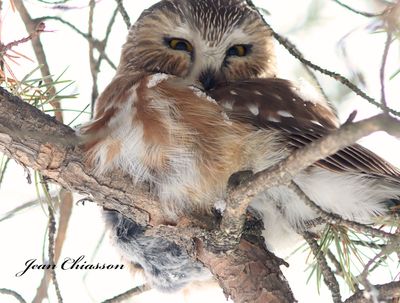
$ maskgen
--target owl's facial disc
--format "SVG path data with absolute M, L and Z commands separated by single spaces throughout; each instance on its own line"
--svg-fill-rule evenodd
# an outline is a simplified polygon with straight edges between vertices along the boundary
M 164 37 L 164 40 L 167 46 L 171 49 L 178 52 L 184 52 L 190 55 L 189 71 L 187 77 L 188 82 L 194 82 L 190 84 L 200 84 L 204 90 L 209 90 L 214 88 L 218 83 L 226 81 L 226 77 L 223 73 L 223 68 L 228 68 L 231 59 L 245 57 L 251 53 L 252 44 L 238 44 L 230 45 L 225 43 L 221 45 L 210 46 L 210 42 L 200 40 L 195 42 L 199 49 L 196 51 L 195 47 L 186 39 L 177 37 L 177 38 Z
M 273 44 L 270 30 L 263 23 L 258 13 L 248 6 L 244 0 L 163 0 L 145 11 L 131 29 L 127 41 L 124 46 L 119 67 L 121 72 L 150 74 L 157 73 L 164 73 L 172 75 L 186 84 L 209 90 L 216 86 L 221 82 L 273 76 L 275 71 Z

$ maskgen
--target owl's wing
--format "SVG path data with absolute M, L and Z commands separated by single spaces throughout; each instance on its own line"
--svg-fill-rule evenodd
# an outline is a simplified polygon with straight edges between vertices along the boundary
M 300 148 L 338 128 L 339 124 L 337 117 L 326 102 L 309 100 L 306 96 L 302 96 L 302 92 L 288 81 L 274 78 L 230 82 L 210 91 L 209 95 L 217 101 L 226 111 L 229 118 L 252 124 L 259 128 L 272 128 L 281 130 L 286 137 L 289 145 L 296 149 Z M 389 163 L 364 147 L 354 144 L 339 151 L 333 155 L 318 161 L 315 165 L 331 170 L 341 172 L 357 172 L 371 175 L 388 177 L 393 180 L 400 183 L 400 171 Z

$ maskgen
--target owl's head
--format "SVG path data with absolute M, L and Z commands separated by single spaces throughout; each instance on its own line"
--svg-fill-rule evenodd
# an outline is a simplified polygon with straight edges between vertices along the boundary
M 258 12 L 248 6 L 245 0 L 163 0 L 143 12 L 137 21 L 130 30 L 128 38 L 123 48 L 119 72 L 139 72 L 147 74 L 162 73 L 174 75 L 192 84 L 202 86 L 205 90 L 210 89 L 220 82 L 231 80 L 241 80 L 264 76 L 269 77 L 275 74 L 275 64 L 272 38 L 269 29 L 264 25 Z

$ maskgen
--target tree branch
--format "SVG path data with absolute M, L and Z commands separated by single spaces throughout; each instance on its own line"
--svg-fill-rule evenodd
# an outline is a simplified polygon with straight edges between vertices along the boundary
M 386 238 L 393 238 L 397 237 L 395 234 L 389 233 L 382 230 L 378 229 L 356 222 L 349 220 L 344 219 L 337 215 L 325 211 L 308 197 L 302 190 L 298 185 L 293 182 L 291 182 L 288 187 L 302 200 L 304 204 L 305 204 L 313 210 L 327 222 L 333 224 L 338 225 L 342 225 L 353 229 L 357 231 L 372 235 L 372 236 Z
M 305 58 L 295 45 L 291 42 L 287 38 L 282 36 L 276 32 L 260 13 L 260 16 L 263 20 L 265 24 L 271 31 L 273 36 L 282 46 L 286 48 L 289 53 L 298 60 L 305 65 L 309 67 L 338 81 L 349 88 L 355 93 L 372 104 L 379 108 L 383 109 L 383 105 L 370 96 L 360 89 L 348 79 L 339 73 L 330 71 L 315 64 L 309 60 Z M 387 110 L 392 114 L 396 116 L 400 117 L 400 112 L 390 108 Z M 252 0 L 246 0 L 249 6 L 255 9 L 257 9 Z
M 289 157 L 269 169 L 262 171 L 247 179 L 240 185 L 228 193 L 227 206 L 221 224 L 221 231 L 231 236 L 232 243 L 241 237 L 240 236 L 245 218 L 245 212 L 251 201 L 257 194 L 270 188 L 280 185 L 289 185 L 291 181 L 298 173 L 321 159 L 325 158 L 335 153 L 339 150 L 352 144 L 363 137 L 377 131 L 385 131 L 394 136 L 400 137 L 400 122 L 396 119 L 386 115 L 382 114 L 359 122 L 346 124 L 322 138 L 309 144 L 305 147 L 292 153 Z M 382 231 L 377 231 L 381 235 L 387 234 Z
M 118 10 L 120 11 L 121 16 L 122 16 L 125 23 L 128 29 L 131 27 L 131 23 L 129 15 L 126 10 L 123 4 L 123 0 L 116 0 L 118 6 Z
M 16 292 L 12 290 L 3 288 L 0 288 L 0 294 L 9 295 L 13 297 L 20 303 L 26 303 L 26 302 L 22 296 Z
M 391 282 L 386 284 L 380 285 L 376 285 L 374 286 L 377 290 L 379 293 L 379 300 L 387 300 L 400 297 L 400 281 L 394 281 L 396 282 Z M 357 292 L 353 295 L 347 299 L 346 299 L 344 303 L 371 303 L 370 298 L 371 296 L 366 289 L 361 291 Z
M 382 59 L 380 71 L 380 75 L 381 95 L 381 102 L 383 107 L 383 111 L 388 114 L 389 112 L 389 108 L 387 105 L 385 89 L 385 69 L 389 50 L 391 42 L 392 42 L 392 34 L 390 30 L 387 33 L 387 37 L 385 43 Z
M 380 13 L 372 13 L 360 11 L 353 8 L 338 0 L 333 0 L 333 2 L 334 2 L 346 9 L 356 14 L 361 15 L 368 18 L 373 17 L 378 17 L 383 15 L 386 11 L 387 10 L 384 10 Z
M 67 189 L 89 195 L 92 200 L 99 204 L 108 208 L 117 210 L 125 216 L 144 226 L 148 229 L 165 222 L 159 203 L 150 196 L 147 188 L 132 186 L 131 178 L 116 171 L 101 177 L 95 176 L 91 168 L 86 164 L 83 151 L 76 145 L 77 139 L 73 130 L 0 88 L 0 151 L 11 157 L 21 164 L 39 171 L 51 181 L 59 184 Z M 242 240 L 237 250 L 222 254 L 216 254 L 210 251 L 203 238 L 196 238 L 195 250 L 193 250 L 193 234 L 191 229 L 177 229 L 180 237 L 188 240 L 179 242 L 186 244 L 182 248 L 189 252 L 211 270 L 225 290 L 226 294 L 231 296 L 237 302 L 254 302 L 254 293 L 258 294 L 268 302 L 295 302 L 293 295 L 287 282 L 280 271 L 279 266 L 282 262 L 272 254 L 265 250 L 262 245 L 253 244 L 246 240 Z M 237 264 L 237 266 L 215 266 L 223 262 L 227 264 Z M 248 285 L 245 281 L 251 281 L 252 291 L 247 290 Z M 166 239 L 175 241 L 171 234 L 167 234 Z M 39 130 L 47 136 L 35 135 Z M 52 138 L 62 138 L 62 140 L 52 140 Z M 262 277 L 257 274 L 267 275 Z
M 51 85 L 52 81 L 48 76 L 51 75 L 49 67 L 44 50 L 43 44 L 42 44 L 39 36 L 33 36 L 31 41 L 34 52 L 38 62 L 40 66 L 41 73 L 44 78 L 44 82 L 50 86 L 49 91 L 50 95 L 55 96 L 56 92 L 55 86 Z M 30 33 L 34 32 L 41 21 L 38 22 L 31 18 L 31 17 L 22 0 L 13 0 L 14 3 L 25 25 L 27 31 Z M 62 112 L 58 110 L 61 109 L 60 101 L 57 98 L 49 103 L 58 111 L 55 111 L 55 115 L 59 121 L 63 121 Z
M 49 250 L 49 260 L 50 264 L 56 264 L 54 253 L 55 255 L 55 251 L 54 238 L 56 231 L 56 223 L 54 215 L 54 212 L 52 208 L 49 203 L 48 209 L 49 217 L 48 227 L 49 231 L 48 233 L 49 245 L 48 252 Z M 53 283 L 55 287 L 58 303 L 63 303 L 63 300 L 59 286 L 55 269 L 51 267 L 50 272 Z
M 54 253 L 54 265 L 58 262 L 66 236 L 68 225 L 71 215 L 72 211 L 73 199 L 72 193 L 62 189 L 59 194 L 61 203 L 60 206 L 59 225 L 57 230 L 57 234 L 55 242 Z M 32 302 L 33 303 L 39 303 L 43 301 L 43 299 L 47 297 L 47 293 L 48 287 L 51 277 L 49 271 L 45 271 L 42 279 L 38 288 L 37 289 L 36 294 Z
M 139 286 L 131 289 L 112 298 L 106 300 L 101 303 L 118 303 L 123 302 L 128 299 L 134 296 L 138 295 L 151 289 L 151 288 L 149 285 L 145 284 L 146 285 Z
M 325 284 L 327 285 L 331 292 L 333 300 L 333 302 L 338 303 L 342 303 L 339 285 L 332 270 L 329 266 L 322 252 L 320 247 L 317 242 L 314 238 L 310 232 L 304 232 L 303 235 L 304 238 L 310 247 L 312 252 L 318 263 L 321 269 Z

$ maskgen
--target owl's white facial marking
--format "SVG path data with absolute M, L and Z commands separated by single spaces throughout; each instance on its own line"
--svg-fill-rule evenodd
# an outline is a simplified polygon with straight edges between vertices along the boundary
M 201 85 L 206 90 L 213 88 L 218 82 L 223 82 L 228 78 L 225 72 L 229 71 L 229 65 L 236 62 L 245 62 L 251 59 L 251 50 L 241 56 L 233 55 L 229 55 L 229 49 L 236 45 L 245 45 L 250 49 L 253 45 L 253 41 L 245 34 L 241 28 L 232 27 L 234 28 L 225 29 L 226 31 L 219 41 L 214 41 L 206 40 L 197 29 L 195 29 L 191 40 L 195 48 L 190 71 L 187 77 L 187 80 L 195 85 Z

